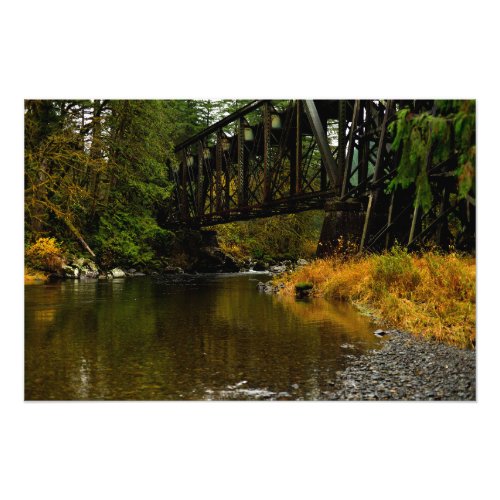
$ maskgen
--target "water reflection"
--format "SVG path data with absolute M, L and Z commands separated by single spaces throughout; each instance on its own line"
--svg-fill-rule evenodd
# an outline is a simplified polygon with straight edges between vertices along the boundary
M 25 399 L 161 399 L 318 399 L 329 388 L 337 370 L 343 369 L 351 359 L 367 349 L 376 348 L 381 342 L 372 335 L 373 326 L 346 304 L 333 304 L 322 300 L 306 302 L 287 297 L 270 296 L 257 293 L 252 275 L 227 276 L 187 276 L 163 281 L 141 278 L 127 280 L 66 282 L 58 284 L 26 287 L 25 378 Z

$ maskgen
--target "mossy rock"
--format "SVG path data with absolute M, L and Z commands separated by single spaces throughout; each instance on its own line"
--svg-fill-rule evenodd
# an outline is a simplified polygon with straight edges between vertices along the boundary
M 300 282 L 295 285 L 295 290 L 297 293 L 304 292 L 311 290 L 313 287 L 313 283 L 309 282 Z

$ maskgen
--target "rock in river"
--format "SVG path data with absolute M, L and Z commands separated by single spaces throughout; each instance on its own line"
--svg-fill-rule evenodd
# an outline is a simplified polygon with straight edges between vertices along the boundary
M 125 272 L 121 269 L 119 268 L 115 268 L 110 271 L 110 272 L 113 278 L 122 278 L 126 276 Z
M 79 279 L 80 272 L 79 268 L 75 266 L 66 265 L 62 267 L 62 271 L 65 278 L 75 279 Z

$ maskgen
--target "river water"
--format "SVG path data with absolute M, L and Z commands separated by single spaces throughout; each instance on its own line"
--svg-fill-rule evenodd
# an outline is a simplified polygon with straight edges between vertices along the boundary
M 259 280 L 266 281 L 269 276 L 251 273 L 227 275 L 197 275 L 157 279 L 148 277 L 109 280 L 67 281 L 44 285 L 30 285 L 25 288 L 25 400 L 238 400 L 273 399 L 284 400 L 314 400 L 327 398 L 336 374 L 364 351 L 380 347 L 382 342 L 373 335 L 374 325 L 346 304 L 329 302 L 321 299 L 303 300 L 260 293 L 255 289 Z

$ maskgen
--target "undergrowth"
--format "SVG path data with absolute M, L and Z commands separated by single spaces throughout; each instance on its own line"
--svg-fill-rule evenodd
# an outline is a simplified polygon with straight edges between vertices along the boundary
M 394 327 L 464 348 L 473 348 L 475 344 L 476 288 L 475 283 L 476 275 L 475 258 L 454 253 L 442 254 L 436 251 L 431 251 L 418 255 L 410 254 L 404 249 L 395 246 L 390 252 L 380 255 L 354 256 L 337 255 L 327 259 L 319 259 L 285 277 L 284 293 L 295 294 L 295 285 L 300 282 L 311 282 L 314 286 L 313 291 L 314 295 L 349 301 L 368 310 Z
M 59 243 L 53 238 L 43 238 L 38 238 L 36 242 L 30 245 L 25 248 L 25 263 L 27 267 L 35 270 L 48 271 L 58 271 L 64 263 L 64 253 Z

